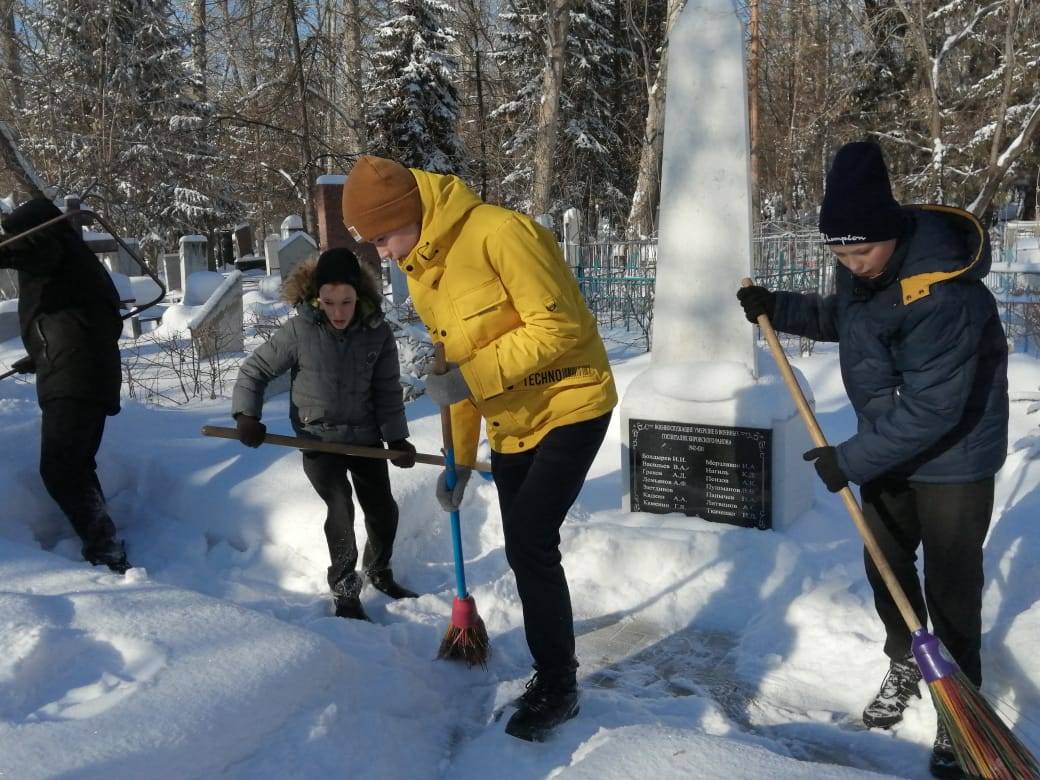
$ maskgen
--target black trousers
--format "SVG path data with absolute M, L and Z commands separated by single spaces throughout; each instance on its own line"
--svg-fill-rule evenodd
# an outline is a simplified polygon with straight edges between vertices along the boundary
M 89 558 L 92 551 L 106 548 L 115 537 L 116 529 L 107 512 L 104 495 L 96 473 L 95 457 L 101 442 L 107 415 L 103 406 L 87 401 L 61 398 L 42 403 L 40 472 L 45 488 L 64 513 L 83 543 L 83 555 Z
M 922 625 L 927 626 L 930 615 L 933 633 L 943 642 L 965 674 L 978 687 L 981 683 L 981 606 L 984 581 L 983 564 L 983 545 L 991 520 L 994 492 L 993 477 L 972 483 L 938 484 L 883 478 L 863 485 L 861 491 L 864 513 L 869 526 Z M 886 629 L 885 653 L 891 658 L 905 657 L 910 651 L 912 637 L 870 557 L 864 552 L 867 576 L 874 592 L 876 609 Z M 919 545 L 924 551 L 924 591 L 923 596 L 915 564 Z
M 315 490 L 327 505 L 327 514 L 324 528 L 331 561 L 328 571 L 328 583 L 331 588 L 344 581 L 347 591 L 360 590 L 361 580 L 355 572 L 358 556 L 354 527 L 355 513 L 349 474 L 363 512 L 368 538 L 363 557 L 363 570 L 369 574 L 389 568 L 398 522 L 398 507 L 391 492 L 387 461 L 311 451 L 304 451 L 303 456 L 304 471 Z
M 557 428 L 549 432 L 534 449 L 528 452 L 511 454 L 492 453 L 492 469 L 500 500 L 507 559 L 514 573 L 523 610 L 526 639 L 538 671 L 550 675 L 572 674 L 577 667 L 571 601 L 560 552 L 560 527 L 578 495 L 606 433 L 611 417 L 609 413 L 598 418 Z

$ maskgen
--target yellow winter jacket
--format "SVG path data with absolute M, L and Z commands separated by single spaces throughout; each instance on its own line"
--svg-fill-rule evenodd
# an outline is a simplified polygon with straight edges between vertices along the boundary
M 418 245 L 399 264 L 406 277 L 415 308 L 436 341 L 443 342 L 448 360 L 459 364 L 473 397 L 452 406 L 453 432 L 457 463 L 473 464 L 483 417 L 490 442 L 495 452 L 514 453 L 530 450 L 553 428 L 599 417 L 617 405 L 617 395 L 607 357 L 594 320 L 551 232 L 520 213 L 483 203 L 459 178 L 413 169 L 422 201 L 423 219 Z

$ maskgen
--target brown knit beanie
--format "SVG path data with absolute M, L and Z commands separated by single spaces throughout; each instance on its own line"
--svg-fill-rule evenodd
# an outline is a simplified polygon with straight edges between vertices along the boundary
M 369 241 L 385 233 L 414 224 L 422 224 L 422 205 L 415 177 L 409 170 L 397 162 L 378 157 L 365 155 L 358 158 L 343 187 L 342 212 L 344 223 L 357 241 Z

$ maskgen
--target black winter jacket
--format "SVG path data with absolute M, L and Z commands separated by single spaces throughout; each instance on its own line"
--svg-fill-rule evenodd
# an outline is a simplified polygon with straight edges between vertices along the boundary
M 121 369 L 118 341 L 122 330 L 118 294 L 109 274 L 79 235 L 66 221 L 0 249 L 0 267 L 18 270 L 20 328 L 23 343 L 35 365 L 37 393 L 40 404 L 59 398 L 71 398 L 101 404 L 109 415 L 119 412 Z M 38 199 L 24 204 L 3 219 L 4 239 L 59 216 L 61 212 L 48 200 Z
M 968 482 L 990 477 L 1000 469 L 1006 457 L 1008 429 L 1007 344 L 993 296 L 981 281 L 990 268 L 990 249 L 986 232 L 975 217 L 961 210 L 942 206 L 904 207 L 908 229 L 880 278 L 860 280 L 839 264 L 836 294 L 827 297 L 778 292 L 773 324 L 777 329 L 817 340 L 838 342 L 842 379 L 858 419 L 858 433 L 837 447 L 839 465 L 851 481 L 861 484 L 883 475 L 929 482 Z

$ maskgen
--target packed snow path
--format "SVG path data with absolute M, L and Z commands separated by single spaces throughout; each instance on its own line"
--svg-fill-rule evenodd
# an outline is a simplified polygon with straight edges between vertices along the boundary
M 391 472 L 402 518 L 394 559 L 395 574 L 423 597 L 395 604 L 368 587 L 362 597 L 375 625 L 332 618 L 325 580 L 324 507 L 305 480 L 297 452 L 269 446 L 254 451 L 197 434 L 203 424 L 228 425 L 226 402 L 165 411 L 130 402 L 109 424 L 98 464 L 114 518 L 126 537 L 135 569 L 124 579 L 83 564 L 66 523 L 44 492 L 36 471 L 40 419 L 31 384 L 10 380 L 0 385 L 0 487 L 5 498 L 0 532 L 0 777 L 313 777 L 343 774 L 369 778 L 691 777 L 766 778 L 925 777 L 935 715 L 926 696 L 893 733 L 863 731 L 857 717 L 885 673 L 881 632 L 862 571 L 859 544 L 839 502 L 819 487 L 816 509 L 778 532 L 757 532 L 682 517 L 620 513 L 618 419 L 561 534 L 576 618 L 583 685 L 582 713 L 545 745 L 529 745 L 505 736 L 495 714 L 523 689 L 529 662 L 514 583 L 505 560 L 494 485 L 474 479 L 461 510 L 468 581 L 493 641 L 488 671 L 432 660 L 448 618 L 454 583 L 446 518 L 433 497 L 434 468 Z M 998 482 L 996 520 L 987 545 L 984 656 L 987 693 L 997 699 L 1032 745 L 1040 744 L 1040 639 L 1037 510 L 1036 418 L 1017 402 L 1012 405 L 1012 452 Z M 836 442 L 850 434 L 854 421 L 842 391 L 834 353 L 824 351 L 798 363 L 813 385 L 824 430 Z M 408 405 L 414 441 L 424 452 L 438 449 L 439 424 L 433 406 L 424 399 Z M 1017 356 L 1012 363 L 1012 392 L 1034 392 L 1040 385 L 1040 364 Z M 269 403 L 264 417 L 273 432 L 289 433 L 285 395 Z M 614 360 L 620 389 L 647 363 L 641 356 Z M 5 364 L 18 355 L 15 341 L 0 346 Z

